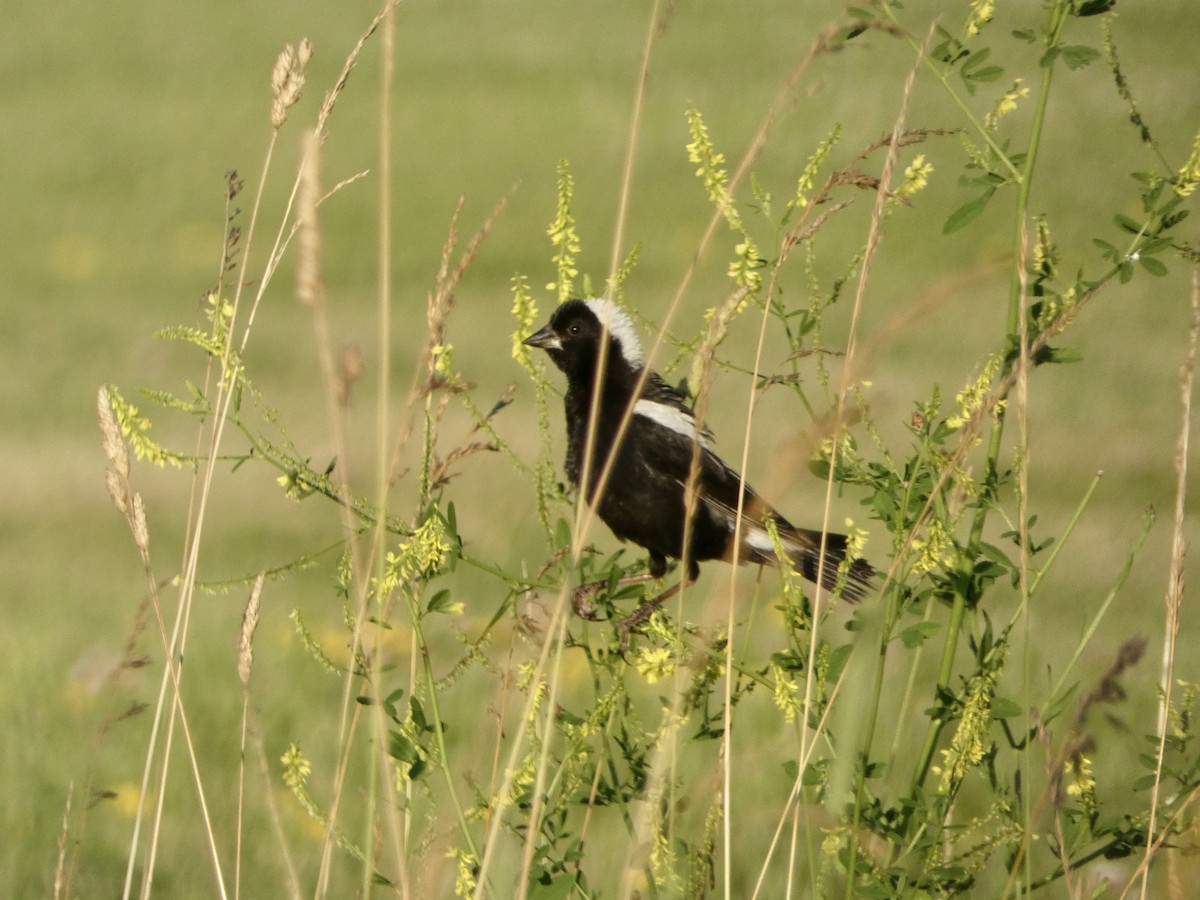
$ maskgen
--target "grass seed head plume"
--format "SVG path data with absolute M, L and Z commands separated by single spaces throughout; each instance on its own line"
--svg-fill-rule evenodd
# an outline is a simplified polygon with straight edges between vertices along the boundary
M 270 83 L 273 98 L 271 110 L 272 127 L 277 130 L 286 122 L 288 111 L 299 100 L 305 80 L 305 69 L 312 55 L 312 45 L 308 39 L 304 37 L 296 48 L 287 44 L 277 59 L 271 75 Z

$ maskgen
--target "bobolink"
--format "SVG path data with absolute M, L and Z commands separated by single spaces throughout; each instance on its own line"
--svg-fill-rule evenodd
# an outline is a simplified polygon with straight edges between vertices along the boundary
M 617 305 L 604 299 L 568 300 L 554 312 L 548 324 L 523 343 L 545 350 L 567 379 L 565 406 L 567 429 L 566 476 L 578 488 L 583 477 L 591 404 L 598 397 L 592 458 L 588 464 L 586 499 L 619 540 L 634 542 L 649 551 L 649 574 L 629 580 L 661 578 L 671 559 L 684 561 L 687 583 L 698 578 L 700 560 L 733 560 L 739 487 L 742 492 L 742 521 L 737 561 L 774 565 L 778 560 L 766 522 L 773 522 L 782 548 L 802 575 L 832 591 L 839 585 L 845 598 L 858 601 L 865 595 L 874 572 L 869 564 L 856 558 L 840 573 L 848 542 L 844 535 L 797 528 L 776 512 L 715 453 L 710 432 L 697 426 L 685 393 L 667 384 L 656 372 L 644 373 L 644 358 L 632 321 Z M 621 624 L 625 631 L 647 618 L 655 607 L 682 587 L 682 583 L 645 604 Z M 602 584 L 581 587 L 576 594 L 576 611 L 591 618 L 590 598 Z M 686 493 L 693 464 L 695 499 L 691 522 L 687 522 Z M 625 416 L 632 415 L 624 434 L 618 438 Z M 601 367 L 603 341 L 608 347 Z

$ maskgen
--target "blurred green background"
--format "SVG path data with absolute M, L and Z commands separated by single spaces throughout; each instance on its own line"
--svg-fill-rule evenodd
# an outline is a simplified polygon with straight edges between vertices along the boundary
M 268 74 L 281 46 L 308 36 L 316 46 L 304 97 L 281 134 L 250 269 L 257 273 L 289 189 L 302 131 L 376 7 L 312 2 L 92 3 L 11 6 L 0 56 L 0 157 L 4 162 L 0 226 L 1 463 L 8 476 L 0 516 L 2 762 L 0 891 L 11 897 L 48 894 L 68 787 L 77 810 L 88 771 L 120 797 L 89 814 L 78 884 L 84 895 L 113 895 L 125 868 L 130 787 L 139 780 L 148 716 L 119 724 L 98 747 L 103 719 L 156 693 L 161 651 L 153 626 L 140 645 L 153 664 L 112 687 L 103 679 L 122 651 L 145 585 L 128 531 L 106 496 L 94 405 L 98 384 L 173 389 L 202 375 L 196 355 L 152 336 L 159 327 L 198 320 L 200 298 L 215 282 L 222 246 L 224 173 L 235 168 L 248 184 L 239 204 L 248 211 L 270 137 Z M 510 358 L 510 277 L 527 273 L 547 314 L 555 162 L 567 157 L 575 176 L 584 270 L 600 282 L 606 272 L 633 99 L 650 10 L 645 3 L 404 3 L 398 8 L 394 92 L 394 396 L 401 398 L 424 333 L 424 306 L 458 196 L 467 198 L 459 229 L 468 236 L 516 181 L 521 184 L 463 279 L 448 338 L 483 407 L 516 381 L 516 403 L 497 421 L 502 433 L 532 459 L 537 443 L 528 381 Z M 1165 278 L 1138 277 L 1099 296 L 1062 343 L 1082 350 L 1083 362 L 1037 372 L 1031 384 L 1032 506 L 1045 533 L 1060 533 L 1096 471 L 1106 475 L 1032 616 L 1047 659 L 1063 658 L 1111 584 L 1150 504 L 1160 518 L 1084 665 L 1095 672 L 1133 630 L 1160 642 L 1178 421 L 1177 370 L 1185 348 L 1189 273 L 1177 262 Z M 643 246 L 627 295 L 648 321 L 658 322 L 692 258 L 711 211 L 685 157 L 687 102 L 702 110 L 717 146 L 736 164 L 788 73 L 818 32 L 842 15 L 838 2 L 682 3 L 654 52 L 626 235 Z M 1004 328 L 1012 196 L 1000 196 L 972 226 L 945 238 L 940 224 L 965 199 L 957 139 L 944 137 L 919 148 L 936 166 L 930 188 L 893 220 L 868 287 L 861 337 L 868 342 L 869 401 L 886 437 L 900 441 L 913 404 L 938 383 L 946 400 L 976 374 Z M 1032 208 L 1048 214 L 1068 272 L 1096 256 L 1090 238 L 1116 239 L 1112 213 L 1139 214 L 1131 172 L 1152 166 L 1102 59 L 1079 71 L 1059 71 Z M 892 127 L 913 55 L 899 40 L 873 32 L 813 64 L 755 169 L 763 186 L 782 199 L 816 143 L 841 124 L 835 165 Z M 1200 15 L 1192 0 L 1164 0 L 1149 7 L 1119 4 L 1113 32 L 1141 111 L 1172 166 L 1182 165 L 1200 120 L 1200 74 L 1194 46 Z M 267 469 L 251 467 L 219 482 L 201 577 L 236 578 L 336 540 L 338 516 L 326 505 L 285 501 Z M 295 645 L 286 613 L 300 607 L 314 627 L 340 627 L 327 566 L 268 589 L 262 630 L 273 665 L 260 665 L 270 751 L 277 756 L 292 736 L 328 727 L 338 690 Z M 251 376 L 314 462 L 331 456 L 309 314 L 294 301 L 290 257 L 268 293 L 247 357 Z M 369 385 L 376 367 L 377 184 L 371 174 L 322 207 L 325 276 L 336 338 L 362 347 Z M 474 554 L 514 569 L 543 561 L 531 489 L 498 454 L 469 465 L 455 485 L 460 526 Z M 209 730 L 213 758 L 235 759 L 238 698 L 232 657 L 244 591 L 202 599 L 189 648 L 186 676 L 205 686 L 192 709 L 194 727 Z M 766 395 L 749 475 L 790 517 L 807 522 L 824 490 L 809 474 L 795 402 Z M 350 78 L 324 144 L 324 184 L 377 167 L 379 46 L 373 39 Z M 137 465 L 133 482 L 147 495 L 158 578 L 178 567 L 188 478 Z M 701 263 L 672 331 L 689 337 L 724 293 L 729 241 L 722 235 Z M 866 193 L 822 241 L 822 276 L 838 271 L 862 240 L 871 205 Z M 174 846 L 164 857 L 160 884 L 169 896 L 206 895 L 205 859 Z M 744 420 L 745 379 L 719 378 L 710 419 L 732 453 Z M 922 72 L 911 100 L 910 127 L 960 125 L 942 89 Z M 968 4 L 911 2 L 903 21 L 919 35 L 939 12 L 957 32 Z M 353 470 L 369 485 L 372 408 L 366 385 L 353 415 L 364 446 Z M 191 447 L 192 425 L 158 413 L 155 436 L 181 450 Z M 1036 50 L 999 37 L 1015 74 L 1035 77 Z M 1036 23 L 1036 3 L 1000 10 L 993 34 Z M 749 364 L 758 322 L 746 318 L 724 352 Z M 1183 677 L 1196 679 L 1196 627 L 1185 619 Z M 1072 23 L 1077 42 L 1100 46 L 1098 19 Z M 1152 697 L 1156 666 L 1146 663 L 1132 680 L 1143 698 Z M 1008 75 L 975 98 L 980 114 L 1010 82 Z M 1027 103 L 1000 132 L 1023 140 Z M 499 588 L 479 577 L 481 604 L 493 610 Z M 167 839 L 190 840 L 186 812 Z M 181 807 L 192 803 L 190 785 L 178 778 Z

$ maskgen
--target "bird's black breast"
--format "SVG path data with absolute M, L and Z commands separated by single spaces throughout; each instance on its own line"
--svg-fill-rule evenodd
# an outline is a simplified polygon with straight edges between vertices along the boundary
M 618 444 L 617 437 L 630 403 L 629 396 L 603 399 L 595 428 L 595 449 L 588 465 L 587 499 L 617 538 L 644 546 L 654 556 L 683 559 L 687 513 L 686 486 L 694 457 L 696 441 L 643 415 L 633 414 Z M 730 527 L 706 504 L 698 501 L 692 515 L 687 557 L 691 561 L 718 558 L 726 554 L 731 534 Z M 567 417 L 570 427 L 565 474 L 575 485 L 580 485 L 585 456 L 589 399 L 567 394 Z M 716 482 L 726 477 L 727 471 L 707 450 L 701 448 L 695 486 L 702 495 Z M 647 393 L 656 398 L 662 384 L 654 384 Z M 606 467 L 610 470 L 602 485 Z

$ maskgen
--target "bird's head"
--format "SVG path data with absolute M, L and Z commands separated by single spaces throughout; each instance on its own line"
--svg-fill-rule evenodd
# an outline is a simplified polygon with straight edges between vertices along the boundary
M 526 345 L 545 349 L 557 367 L 578 383 L 589 383 L 596 369 L 603 341 L 609 341 L 605 365 L 610 372 L 622 371 L 632 373 L 643 367 L 642 351 L 631 318 L 614 303 L 601 299 L 572 299 L 560 305 L 552 315 L 548 324 L 524 341 Z

